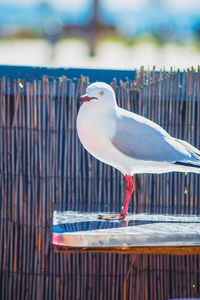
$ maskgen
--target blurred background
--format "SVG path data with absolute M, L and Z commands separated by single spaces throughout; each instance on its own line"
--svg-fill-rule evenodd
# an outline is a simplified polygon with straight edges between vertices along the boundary
M 192 66 L 197 67 L 200 63 L 200 0 L 86 0 L 0 0 L 0 65 L 23 65 L 65 67 L 78 67 L 124 69 L 131 70 L 143 66 L 147 69 L 156 66 L 156 70 L 164 67 L 167 71 L 170 67 L 184 69 Z

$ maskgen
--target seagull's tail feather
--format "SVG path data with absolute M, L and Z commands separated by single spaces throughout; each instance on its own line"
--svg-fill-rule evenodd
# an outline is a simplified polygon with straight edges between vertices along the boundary
M 200 170 L 200 161 L 199 164 L 194 163 L 190 162 L 185 162 L 177 161 L 173 163 L 179 165 L 180 165 L 193 168 L 199 168 Z
M 197 159 L 199 159 L 199 164 L 200 162 L 200 150 L 199 150 L 187 142 L 179 139 L 175 139 L 178 143 L 182 144 L 183 147 L 191 154 L 195 156 L 196 156 Z
M 195 163 L 191 162 L 181 161 L 176 161 L 175 160 L 174 165 L 176 165 L 178 169 L 177 170 L 177 171 L 182 172 L 186 172 L 186 173 L 188 172 L 200 174 L 200 161 L 199 163 L 193 162 Z
M 190 172 L 193 172 L 200 173 L 200 151 L 196 148 L 187 142 L 186 142 L 182 140 L 176 139 L 177 142 L 181 143 L 184 148 L 189 152 L 191 156 L 191 160 L 183 161 L 175 161 L 174 164 L 182 166 L 188 168 L 189 173 Z

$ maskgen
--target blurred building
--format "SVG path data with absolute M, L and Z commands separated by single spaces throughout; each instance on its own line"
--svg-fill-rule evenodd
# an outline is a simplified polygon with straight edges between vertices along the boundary
M 196 0 L 189 1 L 185 0 L 134 0 L 136 1 L 126 0 L 122 1 L 116 0 L 66 0 L 52 1 L 54 0 L 44 1 L 32 0 L 28 1 L 2 0 L 0 4 L 0 22 L 1 36 L 5 36 L 13 32 L 19 31 L 23 28 L 39 34 L 54 35 L 59 34 L 63 26 L 65 36 L 92 34 L 93 29 L 98 32 L 102 30 L 102 26 L 106 30 L 112 28 L 112 34 L 116 33 L 116 30 L 123 35 L 130 37 L 140 36 L 146 34 L 155 34 L 165 41 L 169 39 L 180 41 L 184 41 L 190 37 L 199 35 L 200 21 L 200 2 Z
M 93 57 L 96 53 L 97 45 L 106 38 L 116 38 L 125 41 L 133 42 L 137 41 L 141 38 L 150 38 L 162 45 L 171 42 L 185 45 L 194 40 L 198 43 L 200 36 L 200 0 L 122 0 L 41 0 L 1 0 L 0 5 L 0 40 L 11 38 L 36 38 L 45 39 L 50 46 L 51 51 L 50 58 L 53 62 L 55 55 L 55 47 L 58 41 L 68 38 L 80 38 L 86 41 L 89 46 L 88 54 Z

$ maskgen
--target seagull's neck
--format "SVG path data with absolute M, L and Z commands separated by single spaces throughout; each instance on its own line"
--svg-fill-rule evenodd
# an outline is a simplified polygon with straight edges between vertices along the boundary
M 117 104 L 111 105 L 105 105 L 101 104 L 101 105 L 94 103 L 89 103 L 85 102 L 81 107 L 80 110 L 86 114 L 93 114 L 95 116 L 101 115 L 105 116 L 109 116 L 115 114 L 118 108 Z

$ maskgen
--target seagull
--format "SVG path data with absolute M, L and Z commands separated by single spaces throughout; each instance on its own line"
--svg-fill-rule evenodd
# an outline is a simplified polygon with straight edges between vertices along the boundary
M 85 149 L 97 159 L 119 170 L 125 176 L 126 184 L 126 190 L 125 199 L 120 214 L 100 215 L 99 219 L 110 221 L 113 220 L 125 220 L 129 204 L 134 188 L 134 183 L 132 177 L 134 174 L 147 173 L 157 173 L 157 174 L 169 172 L 189 172 L 200 173 L 200 151 L 187 142 L 173 137 L 157 124 L 150 120 L 144 117 L 119 107 L 117 104 L 115 94 L 113 88 L 108 84 L 101 82 L 96 82 L 91 84 L 87 87 L 86 92 L 81 98 L 81 104 L 77 117 L 77 132 L 80 140 Z

